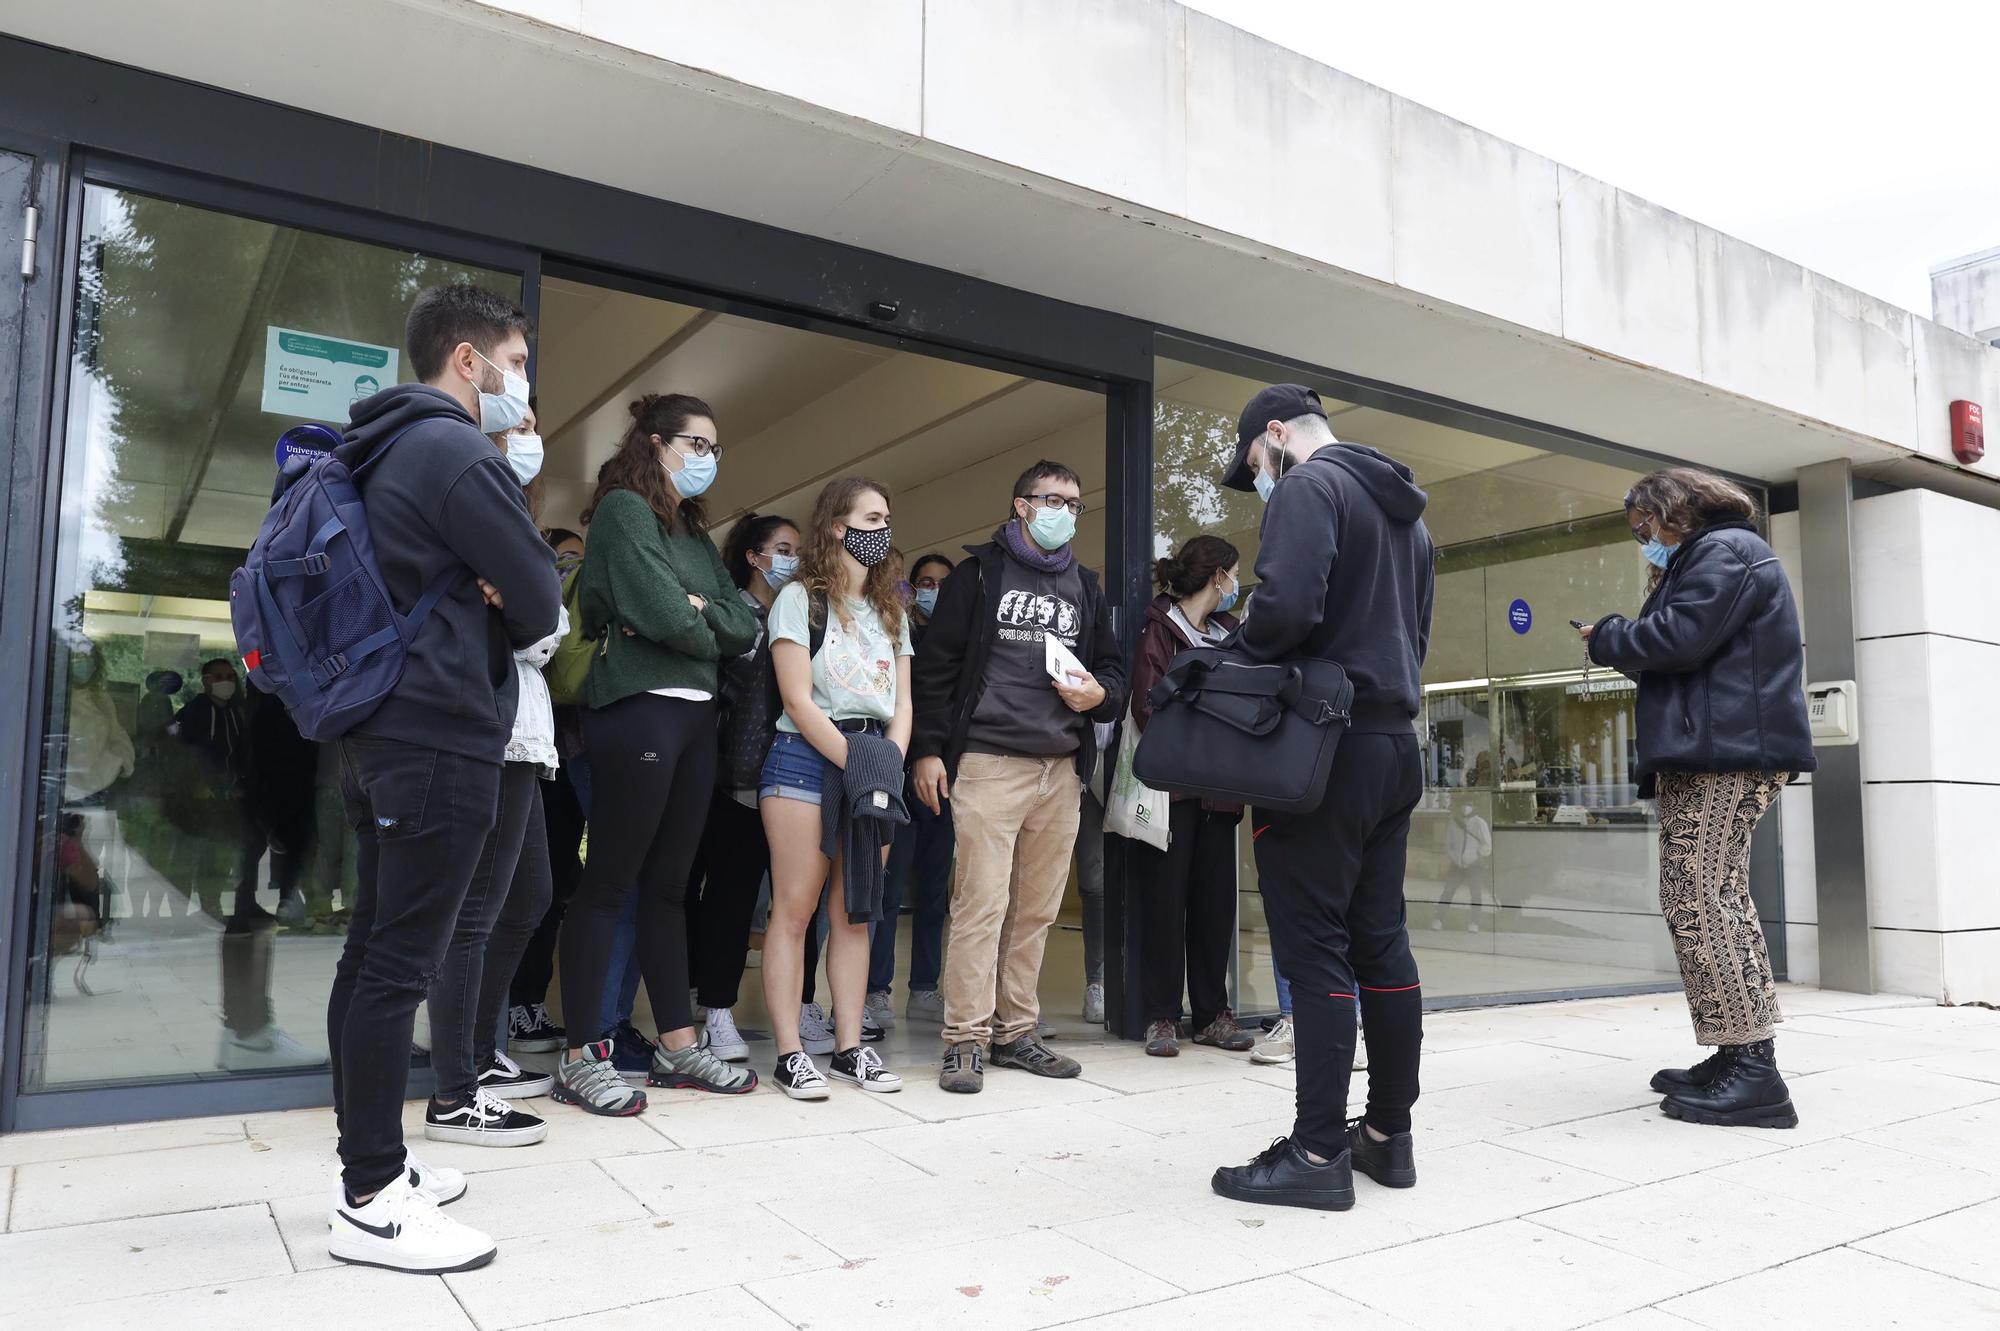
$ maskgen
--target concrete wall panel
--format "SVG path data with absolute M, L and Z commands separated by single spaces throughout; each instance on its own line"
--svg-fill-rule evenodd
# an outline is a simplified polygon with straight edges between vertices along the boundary
M 1562 332 L 1567 339 L 1690 377 L 1700 376 L 1696 226 L 1690 220 L 1564 166 L 1559 169 L 1563 317 Z

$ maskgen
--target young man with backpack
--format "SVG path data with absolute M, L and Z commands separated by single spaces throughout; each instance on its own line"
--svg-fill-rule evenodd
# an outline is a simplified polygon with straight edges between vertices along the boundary
M 502 763 L 517 702 L 512 652 L 548 636 L 558 624 L 559 584 L 515 474 L 486 436 L 518 425 L 527 406 L 528 315 L 510 299 L 467 283 L 426 290 L 413 305 L 405 332 L 411 367 L 422 382 L 395 386 L 355 404 L 337 459 L 358 476 L 375 563 L 392 605 L 402 615 L 435 593 L 435 604 L 406 638 L 404 668 L 377 708 L 338 737 L 346 813 L 358 836 L 358 891 L 329 1003 L 329 1034 L 344 1180 L 331 1219 L 331 1254 L 342 1261 L 414 1272 L 465 1270 L 485 1264 L 496 1251 L 491 1239 L 438 1211 L 466 1190 L 463 1175 L 415 1162 L 404 1150 L 402 1119 L 415 1010 L 439 968 L 497 808 Z
M 1076 558 L 1071 542 L 1083 507 L 1078 473 L 1046 459 L 1028 468 L 1014 486 L 1009 519 L 944 584 L 913 667 L 912 785 L 917 799 L 935 815 L 950 801 L 956 833 L 956 858 L 942 986 L 945 1047 L 938 1082 L 949 1093 L 981 1092 L 986 1061 L 1056 1079 L 1079 1075 L 1078 1062 L 1048 1049 L 1038 1036 L 1038 984 L 1047 933 L 1060 907 L 1079 823 L 1082 779 L 1097 762 L 1094 722 L 1115 721 L 1125 708 L 1125 670 L 1100 583 Z M 1048 662 L 1061 658 L 1063 677 L 1052 677 Z

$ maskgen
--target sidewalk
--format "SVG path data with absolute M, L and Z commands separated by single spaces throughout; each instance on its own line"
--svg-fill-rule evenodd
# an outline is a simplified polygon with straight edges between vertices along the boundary
M 1085 1066 L 1082 1080 L 1054 1083 L 997 1070 L 980 1097 L 948 1097 L 907 1060 L 910 1088 L 887 1098 L 838 1087 L 829 1103 L 797 1104 L 767 1090 L 738 1101 L 659 1093 L 639 1120 L 604 1121 L 555 1105 L 547 1143 L 497 1152 L 422 1143 L 420 1111 L 407 1116 L 422 1154 L 473 1174 L 456 1215 L 503 1240 L 486 1270 L 434 1279 L 336 1266 L 323 1247 L 334 1146 L 328 1110 L 0 1138 L 0 1327 L 168 1331 L 172 1328 L 649 1328 L 700 1325 L 765 1330 L 1086 1326 L 1151 1331 L 1219 1328 L 1569 1328 L 1993 1328 L 2000 1319 L 2000 1013 L 1788 988 L 1778 1049 L 1804 1122 L 1793 1132 L 1697 1128 L 1663 1118 L 1645 1084 L 1654 1068 L 1694 1057 L 1678 995 L 1437 1014 L 1427 1019 L 1426 1095 L 1416 1111 L 1421 1186 L 1394 1194 L 1360 1179 L 1357 1209 L 1330 1215 L 1228 1203 L 1208 1191 L 1213 1167 L 1246 1159 L 1289 1125 L 1292 1074 L 1190 1046 L 1177 1061 L 1146 1059 L 1135 1044 L 1062 1042 Z

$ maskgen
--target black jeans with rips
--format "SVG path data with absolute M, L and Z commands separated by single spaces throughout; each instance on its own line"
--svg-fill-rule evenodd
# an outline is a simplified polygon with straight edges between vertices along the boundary
M 1368 1122 L 1384 1134 L 1410 1130 L 1410 1109 L 1418 1097 L 1422 1017 L 1421 979 L 1409 945 L 1403 889 L 1410 818 L 1423 790 L 1420 750 L 1413 732 L 1390 734 L 1362 732 L 1346 735 L 1337 751 L 1322 806 L 1303 814 L 1252 813 L 1256 860 L 1275 961 L 1291 986 L 1297 1057 L 1297 1114 L 1292 1137 L 1301 1147 L 1330 1159 L 1346 1150 L 1345 1116 L 1356 1032 L 1355 996 L 1358 989 L 1369 1057 Z
M 496 821 L 502 765 L 385 738 L 349 735 L 338 741 L 344 806 L 357 838 L 357 891 L 349 928 L 329 999 L 328 1030 L 344 1183 L 354 1196 L 370 1194 L 394 1179 L 404 1167 L 402 1108 L 406 1096 L 415 1011 L 441 970 L 456 922 L 487 838 Z

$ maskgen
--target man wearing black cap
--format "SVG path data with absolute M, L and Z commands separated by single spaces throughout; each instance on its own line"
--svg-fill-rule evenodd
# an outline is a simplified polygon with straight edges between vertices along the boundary
M 1373 449 L 1336 441 L 1317 393 L 1300 385 L 1276 385 L 1258 392 L 1240 416 L 1236 457 L 1222 484 L 1259 493 L 1268 503 L 1256 566 L 1258 586 L 1240 641 L 1257 661 L 1320 659 L 1341 663 L 1356 687 L 1352 727 L 1340 742 L 1322 807 L 1304 815 L 1252 810 L 1255 853 L 1276 964 L 1291 982 L 1297 1050 L 1297 1114 L 1293 1131 L 1245 1166 L 1217 1170 L 1214 1191 L 1237 1200 L 1338 1210 L 1353 1206 L 1355 1167 L 1385 1187 L 1410 1187 L 1415 1181 L 1409 1111 L 1418 1094 L 1422 991 L 1407 937 L 1403 889 L 1409 818 L 1424 789 L 1415 724 L 1432 608 L 1434 548 L 1421 516 L 1428 501 L 1409 470 Z M 1359 991 L 1370 1070 L 1367 1114 L 1351 1125 L 1345 1121 Z

